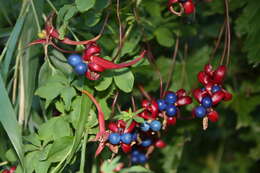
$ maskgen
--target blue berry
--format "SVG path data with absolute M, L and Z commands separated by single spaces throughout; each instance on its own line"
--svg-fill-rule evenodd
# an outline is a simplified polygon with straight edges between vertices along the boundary
M 150 127 L 152 131 L 159 131 L 161 128 L 161 122 L 157 120 L 153 120 L 150 124 Z
M 143 164 L 147 162 L 147 157 L 143 154 L 139 154 L 139 159 L 138 157 L 139 163 Z
M 166 109 L 167 105 L 165 101 L 166 100 L 160 99 L 156 101 L 158 102 L 157 103 L 160 111 L 162 111 Z
M 150 139 L 145 139 L 147 140 L 143 140 L 141 144 L 141 146 L 146 147 L 150 146 L 152 144 L 152 140 Z
M 137 133 L 133 133 L 132 136 L 132 141 L 136 141 L 137 139 Z
M 78 75 L 82 75 L 86 73 L 88 67 L 87 66 L 85 63 L 81 62 L 82 63 L 77 64 L 74 70 L 75 70 L 75 71 Z
M 132 156 L 138 156 L 139 155 L 139 151 L 137 150 L 133 150 L 132 152 Z
M 201 91 L 205 91 L 207 89 L 203 87 L 202 89 L 201 87 Z
M 126 144 L 130 144 L 132 140 L 132 135 L 129 133 L 124 133 L 126 134 L 122 134 L 121 137 L 121 141 Z
M 177 95 L 174 93 L 171 92 L 167 94 L 165 100 L 167 103 L 172 104 L 176 102 L 177 100 Z
M 217 92 L 221 90 L 221 87 L 217 85 L 214 85 L 211 89 L 212 94 L 213 93 Z
M 203 106 L 199 106 L 195 108 L 195 115 L 200 118 L 204 117 L 206 114 L 206 110 Z
M 150 124 L 146 122 L 145 122 L 141 124 L 141 130 L 145 132 L 149 131 L 150 128 Z
M 81 63 L 82 63 L 82 59 L 80 55 L 76 54 L 71 54 L 68 58 L 67 60 L 68 64 L 69 64 L 74 67 L 78 64 Z
M 212 106 L 212 101 L 211 97 L 207 96 L 208 97 L 204 97 L 201 102 L 202 106 L 206 108 L 208 108 Z
M 177 107 L 173 105 L 168 105 L 166 109 L 166 114 L 170 117 L 172 117 L 176 115 L 177 111 Z
M 109 142 L 114 145 L 119 144 L 120 140 L 120 135 L 117 133 L 111 133 L 109 136 Z
M 131 160 L 132 164 L 137 164 L 139 161 L 139 155 L 134 156 L 133 154 L 131 157 Z

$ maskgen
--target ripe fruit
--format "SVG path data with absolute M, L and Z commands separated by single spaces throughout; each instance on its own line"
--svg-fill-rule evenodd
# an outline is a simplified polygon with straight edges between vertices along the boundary
M 221 87 L 217 85 L 214 85 L 211 89 L 212 94 L 213 93 L 217 92 L 221 90 Z
M 168 105 L 166 109 L 166 112 L 168 116 L 172 117 L 172 116 L 176 115 L 177 111 L 177 107 L 173 105 Z
M 175 125 L 176 123 L 176 117 L 167 117 L 167 125 Z
M 130 144 L 132 140 L 132 135 L 129 133 L 124 133 L 126 134 L 122 134 L 121 137 L 121 141 L 126 144 Z
M 195 108 L 195 115 L 200 118 L 204 117 L 206 114 L 206 110 L 203 106 L 199 106 Z
M 137 164 L 139 161 L 139 155 L 132 155 L 131 160 L 131 161 L 133 164 Z
M 201 102 L 202 106 L 206 108 L 208 108 L 212 106 L 212 101 L 211 97 L 207 96 L 208 97 L 204 97 Z
M 147 140 L 143 140 L 141 144 L 141 146 L 146 147 L 150 146 L 152 144 L 152 140 L 150 139 L 145 139 Z
M 150 128 L 150 124 L 146 122 L 145 122 L 141 124 L 141 130 L 145 132 L 149 131 Z
M 76 69 L 74 69 L 77 74 L 82 75 L 86 73 L 87 69 L 87 65 L 85 63 L 81 62 L 77 64 L 75 68 Z
M 159 131 L 161 128 L 161 122 L 157 120 L 153 120 L 150 124 L 150 127 L 152 131 Z
M 160 99 L 156 101 L 158 102 L 157 103 L 160 111 L 162 111 L 166 109 L 167 105 L 165 101 L 166 100 Z
M 138 160 L 140 161 L 138 162 L 142 164 L 147 162 L 147 157 L 143 154 L 140 153 L 139 156 Z
M 165 100 L 166 102 L 170 104 L 172 104 L 176 102 L 177 100 L 177 95 L 175 94 L 176 93 L 170 92 L 166 95 Z
M 137 133 L 133 133 L 132 136 L 132 141 L 136 141 L 137 139 Z
M 120 135 L 117 133 L 111 133 L 109 136 L 109 142 L 114 145 L 115 145 L 119 144 L 120 140 Z
M 76 54 L 71 54 L 68 58 L 67 62 L 69 62 L 67 63 L 74 67 L 78 64 L 83 62 L 82 61 L 82 60 L 80 55 Z
M 137 150 L 133 150 L 131 154 L 133 155 L 131 156 L 138 156 L 139 155 L 139 151 Z

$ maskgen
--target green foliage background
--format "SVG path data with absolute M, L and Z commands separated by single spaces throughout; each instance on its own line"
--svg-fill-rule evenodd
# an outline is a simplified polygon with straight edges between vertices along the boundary
M 2 52 L 0 56 L 0 166 L 0 170 L 12 165 L 19 165 L 17 172 L 35 173 L 58 172 L 98 172 L 100 163 L 92 158 L 97 144 L 89 142 L 97 132 L 97 121 L 94 107 L 86 96 L 81 96 L 79 91 L 83 88 L 95 94 L 99 101 L 106 115 L 106 119 L 110 119 L 111 107 L 111 100 L 116 92 L 120 93 L 118 101 L 124 110 L 131 106 L 131 94 L 139 104 L 142 97 L 135 85 L 141 84 L 155 97 L 159 97 L 159 77 L 152 66 L 145 61 L 127 70 L 119 71 L 109 71 L 103 74 L 102 81 L 92 82 L 74 75 L 70 66 L 64 62 L 67 56 L 49 47 L 48 57 L 44 57 L 43 46 L 25 47 L 32 41 L 36 39 L 44 24 L 44 19 L 51 11 L 56 11 L 57 15 L 56 26 L 62 34 L 74 39 L 85 40 L 97 35 L 101 29 L 107 14 L 110 14 L 104 33 L 98 42 L 103 49 L 102 55 L 110 58 L 116 55 L 119 42 L 119 29 L 116 11 L 116 1 L 110 0 L 55 0 L 51 1 L 37 0 L 1 0 L 0 11 L 0 47 Z M 149 160 L 151 171 L 163 173 L 188 173 L 193 172 L 208 173 L 256 173 L 260 171 L 260 120 L 259 116 L 260 92 L 259 64 L 260 60 L 260 6 L 258 1 L 246 0 L 230 0 L 230 10 L 232 39 L 231 52 L 231 60 L 225 86 L 234 96 L 232 101 L 219 105 L 217 109 L 220 114 L 220 122 L 210 125 L 208 131 L 203 131 L 201 127 L 201 120 L 178 120 L 177 124 L 161 137 L 169 144 L 166 148 L 155 152 Z M 175 91 L 180 88 L 190 90 L 198 86 L 196 75 L 208 61 L 215 44 L 219 31 L 225 20 L 223 0 L 215 0 L 209 1 L 195 0 L 197 8 L 195 15 L 179 17 L 170 14 L 166 8 L 167 0 L 134 0 L 128 1 L 120 0 L 120 18 L 126 37 L 118 61 L 124 61 L 139 54 L 141 50 L 148 47 L 153 54 L 156 63 L 165 82 L 167 79 L 177 35 L 180 37 L 180 46 L 170 88 Z M 211 62 L 216 66 L 220 59 L 223 49 L 222 43 Z M 121 172 L 143 172 L 148 171 L 141 167 L 133 167 Z M 116 162 L 112 164 L 105 164 L 103 169 L 107 172 L 111 171 Z M 183 117 L 189 117 L 193 104 L 183 113 Z M 110 157 L 110 153 L 106 150 L 101 157 L 105 159 Z M 65 49 L 83 49 L 79 47 L 75 48 L 61 45 Z M 61 116 L 53 116 L 57 111 L 61 112 Z

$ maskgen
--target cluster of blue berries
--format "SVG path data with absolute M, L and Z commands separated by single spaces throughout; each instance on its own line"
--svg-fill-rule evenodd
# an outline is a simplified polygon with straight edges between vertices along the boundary
M 87 72 L 88 68 L 87 64 L 82 61 L 82 57 L 80 55 L 76 54 L 71 54 L 68 58 L 67 60 L 68 64 L 72 66 L 75 72 L 79 75 L 83 75 Z
M 156 132 L 160 130 L 162 126 L 161 122 L 157 120 L 153 120 L 153 122 L 152 120 L 150 124 L 148 121 L 147 121 L 143 123 L 142 123 L 140 127 L 141 131 L 146 132 L 150 130 Z
M 132 164 L 142 164 L 146 163 L 148 159 L 145 154 L 142 153 L 137 150 L 133 150 L 131 154 L 131 160 Z
M 170 92 L 166 95 L 165 99 L 158 99 L 157 102 L 158 106 L 160 111 L 166 111 L 166 115 L 170 117 L 172 117 L 176 115 L 178 111 L 178 109 L 175 104 L 178 98 L 176 94 L 172 92 Z
M 111 144 L 116 145 L 120 143 L 121 142 L 125 144 L 130 144 L 131 142 L 136 140 L 137 136 L 134 132 L 134 134 L 128 133 L 118 134 L 120 133 L 112 133 L 109 135 L 109 139 L 108 139 Z
M 212 107 L 213 103 L 212 102 L 212 98 L 208 95 L 204 97 L 203 97 L 199 106 L 197 106 L 194 110 L 195 115 L 199 118 L 203 118 L 207 113 L 207 109 L 211 107 Z M 221 87 L 217 85 L 214 85 L 211 89 L 211 91 L 213 94 L 221 90 Z M 200 89 L 203 91 L 206 89 L 204 88 Z

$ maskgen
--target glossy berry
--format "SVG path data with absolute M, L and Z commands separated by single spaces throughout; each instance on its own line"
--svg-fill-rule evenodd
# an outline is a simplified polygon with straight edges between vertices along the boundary
M 150 124 L 146 122 L 145 122 L 141 124 L 141 129 L 144 133 L 145 132 L 149 131 L 150 127 Z
M 170 104 L 172 104 L 176 102 L 177 100 L 177 95 L 174 93 L 170 92 L 166 95 L 165 100 L 166 102 Z
M 206 108 L 208 108 L 212 106 L 212 101 L 211 97 L 207 96 L 208 97 L 204 97 L 201 102 L 202 106 Z
M 146 147 L 150 146 L 152 144 L 152 140 L 150 139 L 145 139 L 147 140 L 143 140 L 141 144 L 141 146 Z
M 82 63 L 77 64 L 74 70 L 75 70 L 75 71 L 78 75 L 82 75 L 86 73 L 87 69 L 87 65 L 85 63 L 81 62 Z
M 203 106 L 199 106 L 195 108 L 195 115 L 200 118 L 204 117 L 206 114 L 206 110 Z
M 133 133 L 132 136 L 132 141 L 136 141 L 137 139 L 137 133 Z
M 114 145 L 119 144 L 120 140 L 120 135 L 117 133 L 111 133 L 109 136 L 109 142 Z
M 177 111 L 177 107 L 173 105 L 168 105 L 166 109 L 166 114 L 171 117 L 176 115 Z
M 157 103 L 160 111 L 162 111 L 166 109 L 167 105 L 165 101 L 166 100 L 160 99 L 156 101 L 158 102 Z
M 153 120 L 150 124 L 150 127 L 152 131 L 159 131 L 160 130 L 162 125 L 161 126 L 161 122 L 157 120 Z
M 121 137 L 121 141 L 126 144 L 130 144 L 132 140 L 132 135 L 129 133 L 124 133 L 126 134 L 122 134 Z
M 133 155 L 132 154 L 131 159 L 132 164 L 137 164 L 139 161 L 139 155 Z
M 69 64 L 74 67 L 78 64 L 83 62 L 82 61 L 82 60 L 80 55 L 76 54 L 71 54 L 68 58 L 67 60 L 68 64 Z
M 221 87 L 217 85 L 215 85 L 211 88 L 211 92 L 214 93 L 215 93 L 221 90 Z
M 139 154 L 139 159 L 138 157 L 139 163 L 143 164 L 147 162 L 147 157 L 143 154 Z
M 131 156 L 138 156 L 139 155 L 139 151 L 137 150 L 133 150 L 131 154 L 133 155 Z

